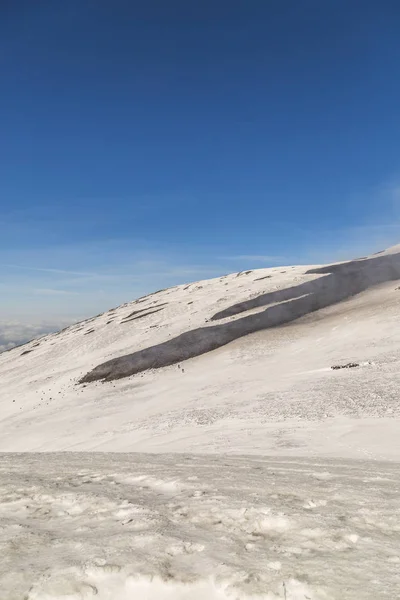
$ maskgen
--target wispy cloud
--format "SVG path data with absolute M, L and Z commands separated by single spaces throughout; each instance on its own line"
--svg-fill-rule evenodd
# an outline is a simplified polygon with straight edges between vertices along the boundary
M 0 267 L 5 267 L 5 268 L 21 270 L 37 272 L 50 273 L 64 275 L 87 276 L 94 277 L 99 274 L 96 273 L 81 271 L 68 270 L 55 268 L 49 268 L 29 266 L 25 265 L 7 264 L 2 264 Z
M 226 256 L 220 257 L 221 260 L 238 261 L 245 261 L 265 263 L 274 263 L 281 262 L 286 260 L 284 256 L 268 255 L 262 255 L 242 254 L 240 255 Z
M 61 289 L 43 288 L 32 289 L 32 293 L 40 295 L 51 295 L 55 296 L 60 295 L 77 295 L 78 293 L 77 291 L 63 290 Z
M 32 322 L 45 316 L 57 320 L 66 316 L 87 317 L 159 289 L 201 279 L 215 277 L 226 272 L 227 268 L 210 253 L 206 254 L 194 251 L 183 252 L 180 247 L 145 244 L 123 239 L 119 240 L 97 240 L 80 243 L 63 244 L 49 248 L 8 248 L 2 252 L 0 288 L 2 295 L 2 315 L 26 322 Z

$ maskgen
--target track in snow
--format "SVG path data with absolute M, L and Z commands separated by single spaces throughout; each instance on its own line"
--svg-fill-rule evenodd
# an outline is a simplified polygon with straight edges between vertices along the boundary
M 80 600 L 94 598 L 98 600 L 224 600 L 253 598 L 259 600 L 371 600 L 397 598 L 400 587 L 400 468 L 399 464 L 359 461 L 344 461 L 188 455 L 84 454 L 10 454 L 1 456 L 0 481 L 0 586 L 2 600 Z

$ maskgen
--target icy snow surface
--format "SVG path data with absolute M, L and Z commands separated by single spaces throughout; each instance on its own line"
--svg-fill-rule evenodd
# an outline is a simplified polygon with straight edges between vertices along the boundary
M 342 600 L 398 598 L 400 587 L 400 470 L 397 464 L 364 461 L 281 459 L 254 456 L 172 455 L 63 453 L 57 454 L 3 455 L 0 473 L 0 579 L 2 583 L 2 600 L 53 600 L 216 600 L 235 599 Z

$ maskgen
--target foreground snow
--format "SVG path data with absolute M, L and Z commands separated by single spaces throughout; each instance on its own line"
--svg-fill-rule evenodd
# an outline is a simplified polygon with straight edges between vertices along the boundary
M 0 587 L 2 600 L 173 600 L 278 600 L 372 600 L 397 598 L 400 587 L 400 468 L 398 464 L 360 461 L 281 459 L 252 456 L 231 457 L 204 455 L 85 454 L 2 454 L 0 472 Z

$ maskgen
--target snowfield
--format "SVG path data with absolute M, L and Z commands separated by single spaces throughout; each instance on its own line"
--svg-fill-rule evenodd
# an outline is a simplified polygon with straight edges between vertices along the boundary
M 331 267 L 290 267 L 250 271 L 161 291 L 0 355 L 1 406 L 0 425 L 0 451 L 54 451 L 227 452 L 276 455 L 345 457 L 396 460 L 400 457 L 399 427 L 400 423 L 400 329 L 397 322 L 400 309 L 400 246 L 376 256 Z M 332 370 L 331 366 L 357 363 L 357 368 Z M 214 344 L 225 343 L 207 352 L 207 331 Z M 175 363 L 154 368 L 154 361 L 171 362 Z M 143 369 L 129 376 L 121 376 L 127 370 Z M 226 334 L 236 339 L 226 344 Z M 103 373 L 108 380 L 96 379 Z
M 0 564 L 1 598 L 9 600 L 87 600 L 278 600 L 370 600 L 398 598 L 400 586 L 400 468 L 398 464 L 367 461 L 284 459 L 250 456 L 112 454 L 108 453 L 61 453 L 57 454 L 3 455 L 0 473 Z
M 243 272 L 160 291 L 0 355 L 0 600 L 247 600 L 376 600 L 400 597 L 400 245 L 379 254 L 337 265 L 284 267 Z

